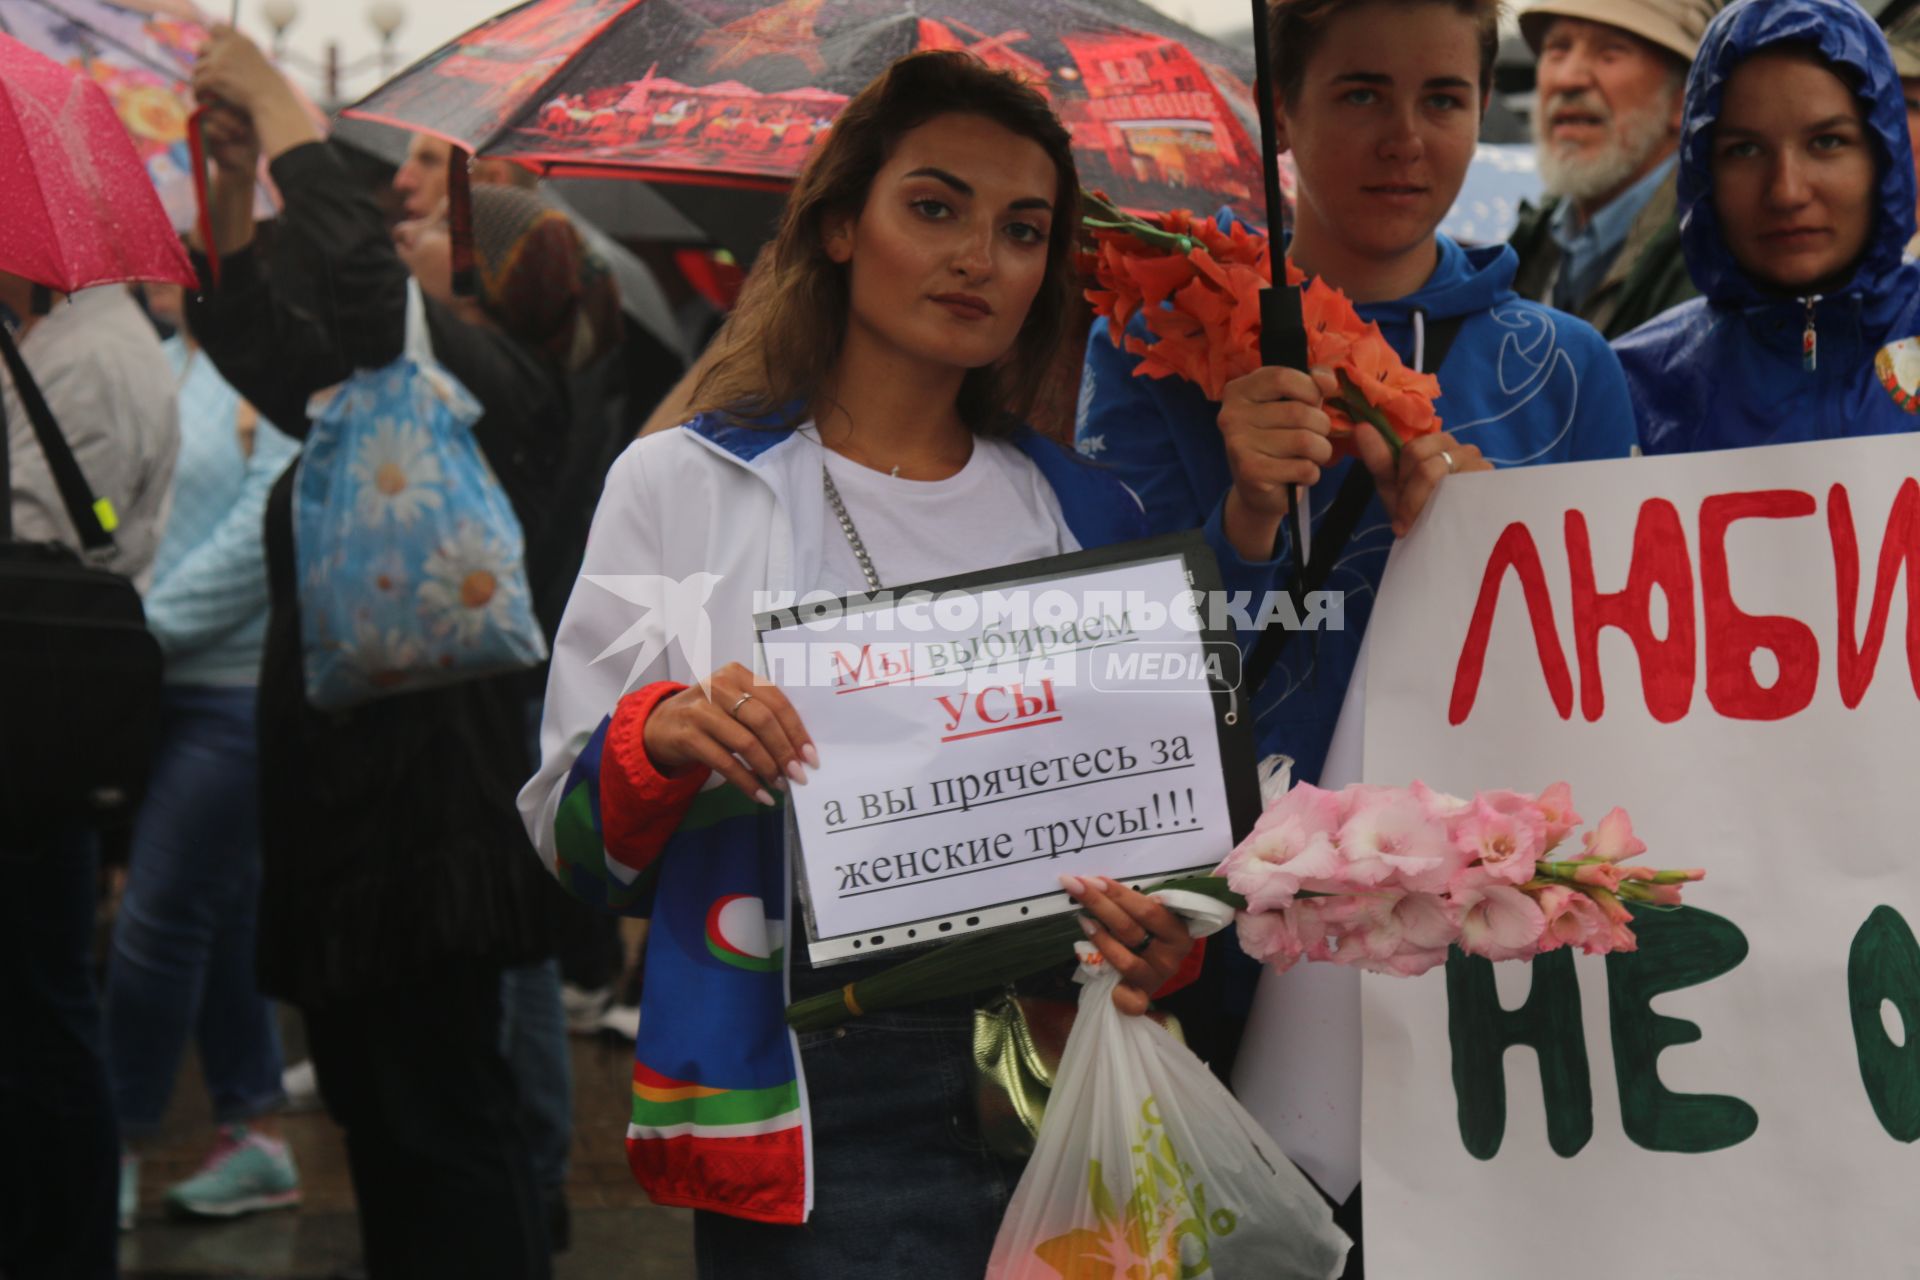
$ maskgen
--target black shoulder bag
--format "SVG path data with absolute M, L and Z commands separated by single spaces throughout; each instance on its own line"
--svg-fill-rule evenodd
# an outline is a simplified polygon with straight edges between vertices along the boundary
M 0 846 L 69 824 L 110 825 L 130 815 L 143 789 L 159 733 L 163 659 L 158 643 L 147 627 L 140 595 L 129 578 L 90 565 L 63 543 L 15 541 L 5 415 L 0 413 L 0 521 Z M 94 495 L 6 327 L 0 324 L 0 351 L 82 545 L 90 552 L 112 548 L 114 539 L 100 518 Z

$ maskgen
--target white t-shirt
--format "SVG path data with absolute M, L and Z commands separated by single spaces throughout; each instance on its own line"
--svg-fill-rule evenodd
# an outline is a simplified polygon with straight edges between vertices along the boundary
M 882 585 L 890 588 L 1059 554 L 1067 549 L 1056 513 L 1058 504 L 1040 471 L 1016 445 L 975 436 L 972 455 L 961 471 L 946 480 L 930 481 L 897 478 L 822 448 L 826 465 Z M 824 509 L 822 581 L 815 586 L 838 595 L 867 591 L 867 582 L 830 503 Z

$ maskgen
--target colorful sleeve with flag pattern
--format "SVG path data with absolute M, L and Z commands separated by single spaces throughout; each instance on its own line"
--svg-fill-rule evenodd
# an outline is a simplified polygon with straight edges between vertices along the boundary
M 655 860 L 694 803 L 710 772 L 702 766 L 671 777 L 660 772 L 647 755 L 642 738 L 645 722 L 657 704 L 687 686 L 663 680 L 625 694 L 611 716 L 604 718 L 572 764 L 555 819 L 556 874 L 567 891 L 596 907 L 628 914 L 647 914 Z
M 1207 955 L 1207 940 L 1203 938 L 1196 941 L 1180 966 L 1159 989 L 1152 993 L 1152 1000 L 1164 999 L 1193 984 L 1199 977 Z

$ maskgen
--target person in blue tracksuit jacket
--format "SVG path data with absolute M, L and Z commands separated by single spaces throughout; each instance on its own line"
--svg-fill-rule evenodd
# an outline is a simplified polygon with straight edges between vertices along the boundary
M 1886 41 L 1872 19 L 1848 0 L 1747 0 L 1723 11 L 1706 31 L 1686 87 L 1678 189 L 1684 255 L 1702 297 L 1672 309 L 1617 342 L 1647 453 L 1675 453 L 1912 431 L 1920 381 L 1920 268 L 1902 259 L 1915 227 L 1915 181 L 1902 87 Z
M 1626 457 L 1636 437 L 1619 365 L 1597 332 L 1573 316 L 1519 298 L 1511 287 L 1518 259 L 1506 245 L 1464 249 L 1436 231 L 1464 180 L 1490 83 L 1497 7 L 1472 0 L 1413 0 L 1305 5 L 1284 0 L 1273 9 L 1281 141 L 1295 156 L 1300 188 L 1289 255 L 1297 265 L 1345 291 L 1409 366 L 1438 374 L 1444 435 L 1410 442 L 1396 471 L 1370 427 L 1357 433 L 1381 482 L 1326 585 L 1344 593 L 1344 629 L 1296 637 L 1254 698 L 1259 754 L 1289 756 L 1295 780 L 1317 781 L 1398 525 L 1404 532 L 1434 482 L 1456 469 Z M 1187 381 L 1136 377 L 1138 358 L 1117 347 L 1103 318 L 1089 338 L 1076 435 L 1081 453 L 1107 464 L 1143 498 L 1154 533 L 1202 528 L 1221 565 L 1226 590 L 1252 596 L 1286 587 L 1291 548 L 1279 514 L 1286 490 L 1269 488 L 1278 474 L 1306 480 L 1316 528 L 1333 502 L 1352 460 L 1330 466 L 1316 386 L 1298 372 L 1266 369 L 1230 383 L 1220 404 Z M 1429 361 L 1429 338 L 1454 330 L 1443 361 Z M 1294 472 L 1275 470 L 1273 454 L 1292 449 Z M 1151 340 L 1138 316 L 1130 335 Z

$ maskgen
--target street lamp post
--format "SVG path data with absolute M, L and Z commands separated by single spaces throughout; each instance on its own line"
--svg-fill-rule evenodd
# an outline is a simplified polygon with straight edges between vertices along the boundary
M 343 61 L 338 40 L 328 40 L 324 58 L 318 62 L 286 47 L 285 34 L 301 15 L 298 0 L 262 0 L 260 11 L 273 32 L 273 53 L 276 61 L 319 79 L 324 87 L 324 108 L 330 112 L 338 108 L 343 101 L 342 80 L 376 67 L 384 80 L 392 71 L 394 38 L 406 19 L 405 7 L 397 0 L 373 0 L 364 16 L 379 38 L 381 47 L 374 53 Z

